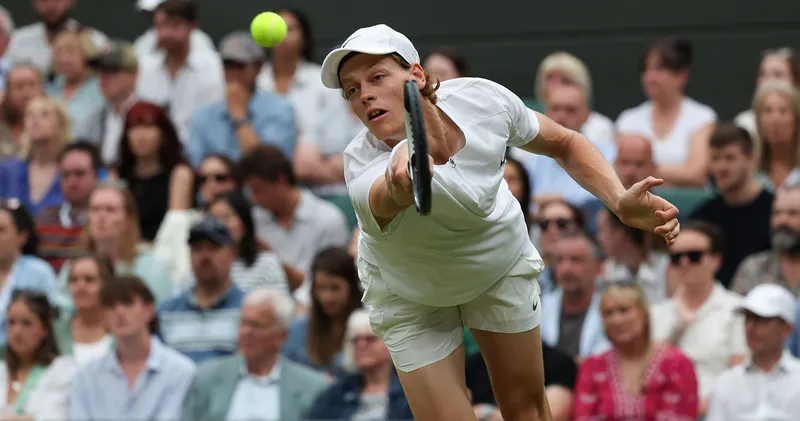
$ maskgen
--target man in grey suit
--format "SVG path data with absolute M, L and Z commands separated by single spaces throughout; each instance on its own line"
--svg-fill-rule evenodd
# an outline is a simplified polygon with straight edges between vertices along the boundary
M 183 417 L 184 421 L 221 420 L 246 420 L 250 419 L 292 421 L 303 420 L 318 394 L 329 386 L 330 382 L 323 374 L 281 358 L 280 351 L 286 339 L 288 326 L 294 316 L 294 303 L 292 298 L 278 291 L 259 289 L 248 294 L 242 305 L 239 332 L 239 352 L 234 355 L 210 360 L 200 365 L 196 378 L 188 393 L 184 404 Z

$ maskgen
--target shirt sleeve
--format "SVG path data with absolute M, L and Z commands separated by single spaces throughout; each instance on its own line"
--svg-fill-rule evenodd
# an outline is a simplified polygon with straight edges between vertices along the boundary
M 73 420 L 89 420 L 94 418 L 89 410 L 90 391 L 87 384 L 86 378 L 89 372 L 85 370 L 79 370 L 72 382 L 69 388 L 68 411 L 68 419 Z
M 535 111 L 529 109 L 519 97 L 507 88 L 497 83 L 491 82 L 495 97 L 497 98 L 507 113 L 509 126 L 509 138 L 507 144 L 508 146 L 521 147 L 532 141 L 539 134 L 539 122 Z

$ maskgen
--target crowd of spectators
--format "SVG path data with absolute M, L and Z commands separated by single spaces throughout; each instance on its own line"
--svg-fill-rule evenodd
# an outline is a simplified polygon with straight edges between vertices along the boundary
M 359 233 L 344 181 L 342 153 L 363 125 L 338 92 L 323 88 L 315 58 L 312 24 L 302 10 L 276 9 L 288 24 L 287 39 L 265 52 L 244 31 L 227 34 L 216 45 L 197 23 L 198 7 L 192 0 L 140 1 L 153 26 L 133 42 L 113 38 L 69 16 L 75 0 L 30 0 L 40 21 L 16 29 L 11 14 L 0 5 L 0 346 L 0 420 L 339 420 L 368 421 L 413 419 L 387 349 L 370 327 L 355 261 Z M 505 165 L 505 180 L 525 212 L 530 234 L 547 265 L 538 279 L 543 293 L 541 327 L 546 389 L 555 421 L 787 421 L 800 419 L 800 306 L 800 63 L 788 47 L 764 51 L 751 107 L 729 122 L 719 121 L 713 107 L 683 92 L 692 70 L 693 44 L 677 37 L 655 39 L 641 55 L 641 82 L 648 101 L 625 110 L 614 120 L 592 108 L 592 78 L 586 64 L 569 52 L 557 51 L 542 60 L 532 93 L 518 93 L 529 107 L 590 139 L 612 164 L 626 188 L 652 175 L 666 182 L 655 190 L 681 208 L 682 231 L 671 248 L 653 235 L 627 227 L 550 158 L 511 149 Z M 480 350 L 465 328 L 466 382 L 478 420 L 502 420 Z M 429 55 L 422 65 L 441 81 L 474 76 L 458 52 L 445 47 Z

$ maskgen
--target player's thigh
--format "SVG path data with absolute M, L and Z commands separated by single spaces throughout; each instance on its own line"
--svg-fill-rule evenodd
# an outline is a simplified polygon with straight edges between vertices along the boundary
M 544 389 L 544 381 L 541 339 L 538 326 L 541 312 L 540 291 L 535 279 L 538 273 L 528 261 L 522 260 L 500 281 L 474 300 L 460 307 L 464 321 L 471 331 L 484 357 L 498 404 L 506 419 L 547 420 L 549 416 Z
M 383 339 L 390 353 L 415 419 L 419 421 L 460 420 L 475 420 L 467 394 L 465 382 L 465 361 L 463 347 L 463 323 L 457 307 L 436 308 L 411 302 L 390 292 L 377 272 L 362 269 L 373 269 L 365 264 L 360 272 L 365 288 L 364 302 L 369 308 L 371 325 L 375 333 Z

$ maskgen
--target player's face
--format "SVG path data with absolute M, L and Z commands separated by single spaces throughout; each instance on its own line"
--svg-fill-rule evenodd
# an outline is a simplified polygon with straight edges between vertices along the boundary
M 353 112 L 378 139 L 385 141 L 400 141 L 406 138 L 405 129 L 403 85 L 407 80 L 417 80 L 419 87 L 424 86 L 425 80 L 424 72 L 420 64 L 414 64 L 406 70 L 393 56 L 378 56 L 362 54 L 358 54 L 348 59 L 342 66 L 339 75 L 343 92 Z
M 731 144 L 721 147 L 717 147 L 711 148 L 709 169 L 716 185 L 719 190 L 724 193 L 744 186 L 748 179 L 752 171 L 754 163 L 753 157 L 746 155 L 739 144 Z

